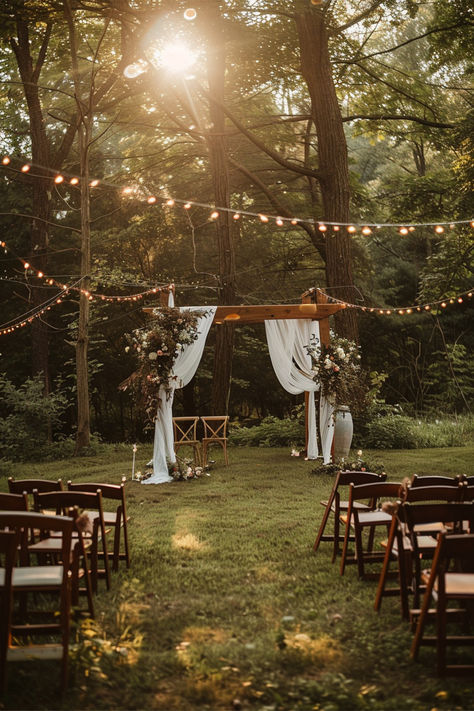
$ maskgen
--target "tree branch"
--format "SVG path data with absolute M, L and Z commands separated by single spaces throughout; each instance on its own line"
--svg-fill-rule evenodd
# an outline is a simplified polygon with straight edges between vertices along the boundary
M 382 5 L 384 0 L 375 0 L 367 9 L 355 16 L 345 24 L 340 26 L 335 29 L 334 33 L 339 33 L 344 31 L 354 25 L 358 23 L 367 17 L 373 12 L 381 5 Z
M 294 172 L 304 175 L 312 177 L 318 180 L 321 180 L 321 174 L 317 171 L 309 169 L 287 160 L 278 153 L 267 146 L 244 126 L 226 107 L 218 102 L 204 90 L 202 86 L 200 88 L 208 100 L 218 104 L 224 113 L 241 132 L 245 136 L 257 147 L 265 153 L 280 165 Z
M 357 115 L 346 116 L 342 118 L 342 122 L 348 122 L 359 119 L 362 120 L 403 120 L 412 121 L 424 125 L 436 128 L 446 129 L 455 128 L 455 124 L 444 123 L 431 121 L 413 115 L 381 114 L 363 115 L 355 114 Z

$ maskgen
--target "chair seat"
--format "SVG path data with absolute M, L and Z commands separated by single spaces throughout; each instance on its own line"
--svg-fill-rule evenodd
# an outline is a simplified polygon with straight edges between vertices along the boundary
M 369 509 L 368 505 L 361 502 L 355 502 L 354 507 L 358 509 Z M 345 500 L 344 501 L 340 501 L 339 506 L 339 510 L 347 510 L 349 501 Z M 328 504 L 328 501 L 320 501 L 320 504 L 326 508 Z M 334 512 L 336 509 L 334 502 L 331 507 L 331 510 Z
M 370 511 L 365 512 L 363 511 L 359 513 L 359 522 L 361 526 L 373 525 L 373 526 L 385 524 L 390 524 L 392 519 L 391 515 L 379 510 L 374 511 Z M 341 522 L 347 524 L 347 513 L 340 516 Z
M 44 566 L 21 567 L 13 569 L 12 580 L 13 589 L 42 586 L 46 587 L 51 586 L 60 586 L 62 582 L 64 569 L 62 565 L 48 565 Z
M 460 597 L 465 596 L 470 597 L 474 597 L 474 574 L 468 573 L 447 573 L 445 576 L 446 594 L 447 596 Z M 427 570 L 422 572 L 422 578 L 423 582 L 428 583 L 431 571 Z M 434 591 L 438 590 L 437 580 L 434 585 Z
M 35 645 L 35 647 L 27 646 L 24 647 L 18 646 L 8 648 L 7 653 L 7 657 L 8 661 L 50 660 L 61 660 L 63 656 L 63 649 L 62 645 L 50 644 L 45 644 L 41 645 Z

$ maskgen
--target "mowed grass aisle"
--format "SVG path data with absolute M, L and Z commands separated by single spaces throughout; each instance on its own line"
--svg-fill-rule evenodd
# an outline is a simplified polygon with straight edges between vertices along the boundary
M 474 707 L 474 681 L 463 679 L 438 680 L 435 675 L 434 649 L 422 649 L 420 664 L 409 660 L 411 634 L 408 624 L 401 620 L 397 598 L 385 598 L 380 616 L 373 611 L 376 582 L 358 582 L 354 565 L 340 578 L 338 564 L 330 564 L 330 544 L 323 544 L 316 556 L 311 550 L 323 510 L 319 503 L 331 487 L 332 477 L 311 474 L 312 463 L 290 457 L 287 449 L 230 449 L 230 467 L 223 466 L 219 450 L 211 477 L 156 486 L 127 481 L 127 499 L 131 521 L 132 568 L 112 575 L 112 588 L 108 593 L 102 581 L 96 603 L 98 618 L 75 633 L 76 648 L 71 664 L 71 688 L 62 701 L 55 691 L 57 670 L 47 662 L 39 665 L 9 665 L 9 684 L 4 708 L 129 709 L 325 709 L 470 709 Z M 131 476 L 131 446 L 108 447 L 102 456 L 37 465 L 23 465 L 15 477 L 33 476 L 89 481 L 119 482 L 122 475 Z M 471 474 L 474 446 L 462 448 L 364 454 L 383 463 L 392 481 L 415 473 Z M 140 463 L 151 453 L 140 448 Z

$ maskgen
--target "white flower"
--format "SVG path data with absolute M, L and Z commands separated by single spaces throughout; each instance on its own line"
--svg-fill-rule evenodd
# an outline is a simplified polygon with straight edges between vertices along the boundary
M 130 346 L 126 346 L 125 348 L 125 352 L 128 353 L 130 350 Z
M 362 455 L 362 450 L 358 450 L 357 453 L 357 454 L 360 458 Z
M 336 350 L 337 355 L 342 359 L 343 359 L 347 356 L 346 355 L 344 351 L 341 347 L 338 347 Z
M 149 357 L 150 360 L 153 361 L 157 359 L 157 353 L 155 352 L 150 352 L 148 357 Z

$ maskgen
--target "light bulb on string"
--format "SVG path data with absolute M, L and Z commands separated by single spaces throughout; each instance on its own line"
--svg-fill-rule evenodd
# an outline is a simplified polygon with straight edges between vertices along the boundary
M 23 173 L 27 173 L 31 168 L 32 167 L 28 164 L 24 164 L 21 168 L 21 170 Z
M 10 162 L 10 158 L 8 156 L 4 156 L 2 160 L 2 164 L 4 165 L 8 165 Z
M 278 226 L 283 226 L 284 222 L 281 217 L 277 217 L 275 221 Z
M 148 204 L 152 204 L 156 203 L 156 197 L 154 196 L 150 196 L 147 198 L 147 202 Z
M 214 220 L 218 218 L 219 216 L 219 212 L 215 210 L 210 214 L 210 219 Z
M 363 232 L 361 233 L 365 235 L 369 235 L 373 232 L 372 231 L 369 226 L 364 226 L 361 231 Z
M 64 181 L 64 177 L 61 175 L 56 175 L 54 179 L 54 183 L 56 184 L 60 184 Z
M 197 15 L 197 11 L 193 8 L 188 8 L 184 11 L 183 15 L 184 19 L 188 21 L 192 21 L 196 19 Z
M 79 179 L 76 177 L 72 177 L 70 181 L 70 184 L 73 185 L 77 185 L 79 183 Z
M 233 219 L 237 221 L 238 220 L 240 219 L 241 215 L 238 213 L 234 213 L 233 215 Z
M 437 225 L 435 228 L 435 232 L 438 234 L 440 234 L 444 233 L 444 227 L 441 225 Z

